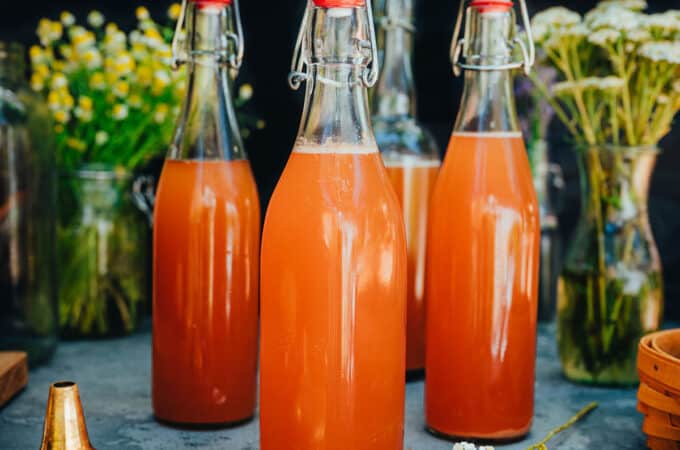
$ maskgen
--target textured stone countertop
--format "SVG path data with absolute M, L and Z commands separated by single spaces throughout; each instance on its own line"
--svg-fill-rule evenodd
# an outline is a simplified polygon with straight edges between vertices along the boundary
M 0 411 L 0 450 L 37 450 L 40 445 L 44 414 L 50 382 L 69 379 L 78 383 L 92 443 L 98 450 L 117 449 L 207 449 L 258 450 L 258 425 L 256 420 L 240 427 L 218 431 L 183 431 L 159 425 L 152 419 L 150 397 L 150 333 L 140 333 L 128 338 L 106 341 L 65 342 L 61 344 L 50 364 L 31 372 L 28 388 Z M 576 426 L 555 438 L 549 445 L 550 450 L 604 450 L 645 449 L 645 438 L 641 431 L 641 417 L 636 411 L 636 391 L 593 388 L 570 384 L 561 377 L 554 342 L 554 333 L 551 327 L 540 327 L 538 349 L 535 422 L 531 433 L 525 441 L 504 447 L 508 449 L 523 449 L 541 439 L 551 429 L 563 423 L 589 402 L 597 401 L 601 406 Z M 451 450 L 452 444 L 427 434 L 423 427 L 423 385 L 422 381 L 408 383 L 406 399 L 405 450 Z

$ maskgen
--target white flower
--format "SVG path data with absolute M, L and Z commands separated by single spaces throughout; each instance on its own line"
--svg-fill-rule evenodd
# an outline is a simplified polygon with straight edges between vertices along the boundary
M 60 20 L 63 25 L 67 27 L 69 27 L 74 25 L 76 20 L 74 16 L 74 15 L 67 11 L 63 11 L 60 16 Z
M 473 443 L 465 442 L 459 442 L 454 444 L 452 450 L 478 450 L 476 449 L 483 450 L 494 450 L 494 447 L 490 446 L 484 446 L 476 447 Z
M 649 42 L 644 44 L 639 48 L 638 53 L 642 56 L 656 62 L 667 62 L 673 64 L 680 64 L 680 41 L 661 41 L 659 42 Z
M 105 19 L 101 12 L 94 10 L 88 14 L 87 18 L 87 22 L 94 28 L 100 28 L 104 23 Z
M 577 13 L 564 7 L 551 7 L 535 15 L 532 20 L 532 27 L 538 25 L 549 25 L 563 27 L 571 25 L 575 25 L 581 23 L 581 16 Z
M 672 87 L 675 92 L 680 94 L 680 80 L 676 80 L 675 82 L 674 80 Z
M 612 7 L 612 6 L 631 10 L 636 11 L 641 11 L 647 9 L 648 6 L 646 0 L 603 0 L 598 4 L 598 8 L 607 7 Z
M 109 139 L 109 135 L 106 131 L 100 130 L 95 135 L 95 142 L 97 146 L 102 146 L 107 143 Z
M 136 10 L 136 16 L 139 21 L 145 21 L 150 19 L 150 14 L 147 8 L 143 7 L 138 7 Z
M 592 44 L 600 46 L 605 47 L 609 44 L 613 44 L 619 40 L 621 36 L 620 32 L 613 29 L 609 29 L 605 28 L 596 31 L 589 35 L 588 40 Z
M 64 88 L 68 86 L 68 81 L 65 75 L 61 73 L 56 73 L 53 77 L 51 83 L 51 89 L 56 91 L 57 90 Z
M 551 28 L 545 23 L 539 22 L 537 23 L 533 23 L 531 27 L 532 27 L 532 31 L 534 42 L 541 43 L 545 41 L 549 36 Z
M 95 48 L 92 48 L 85 51 L 81 56 L 82 60 L 85 64 L 88 69 L 93 70 L 100 68 L 102 65 L 102 57 L 99 51 Z
M 636 43 L 641 43 L 646 42 L 652 39 L 652 37 L 649 31 L 645 29 L 636 29 L 629 31 L 626 35 L 626 39 L 631 42 Z
M 664 36 L 669 36 L 676 32 L 680 31 L 680 17 L 676 15 L 676 11 L 670 11 L 660 14 L 653 14 L 645 17 L 644 24 L 652 30 L 662 34 Z
M 129 112 L 128 106 L 124 104 L 116 104 L 113 109 L 112 112 L 112 118 L 117 121 L 125 120 L 128 116 Z
M 170 110 L 169 106 L 165 104 L 159 104 L 156 109 L 154 113 L 154 120 L 157 124 L 161 124 L 165 122 L 167 117 Z
M 74 113 L 77 118 L 86 123 L 90 122 L 92 120 L 93 116 L 93 111 L 84 109 L 79 106 L 75 108 Z
M 594 30 L 606 28 L 622 31 L 629 31 L 634 30 L 640 27 L 644 15 L 637 13 L 627 9 L 616 6 L 604 7 L 594 9 L 585 16 L 585 23 Z

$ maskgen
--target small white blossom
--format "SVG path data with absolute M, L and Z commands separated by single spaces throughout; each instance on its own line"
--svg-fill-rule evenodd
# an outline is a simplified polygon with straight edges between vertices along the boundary
M 671 11 L 661 14 L 654 14 L 646 16 L 643 23 L 652 30 L 662 34 L 664 36 L 669 36 L 680 31 L 680 17 L 676 16 L 675 11 Z
M 640 55 L 655 62 L 667 62 L 673 64 L 680 64 L 680 41 L 672 42 L 674 41 L 662 41 L 658 42 L 649 42 L 642 45 L 638 51 Z
M 622 34 L 618 31 L 613 29 L 609 29 L 605 28 L 596 31 L 589 35 L 588 40 L 592 44 L 604 47 L 608 45 L 617 42 L 620 38 Z
M 594 30 L 606 28 L 622 31 L 629 31 L 634 30 L 640 27 L 644 15 L 631 11 L 631 10 L 615 6 L 597 8 L 585 15 L 585 24 Z
M 252 98 L 253 94 L 253 89 L 251 85 L 246 83 L 241 86 L 239 90 L 239 95 L 240 99 L 245 100 L 249 100 Z
M 636 11 L 641 11 L 647 9 L 648 6 L 646 0 L 602 0 L 598 5 L 599 8 L 605 7 L 612 7 L 612 6 L 631 10 Z
M 109 139 L 109 135 L 106 131 L 100 130 L 95 135 L 95 142 L 97 146 L 102 146 L 107 143 Z
M 67 27 L 70 27 L 74 25 L 76 20 L 73 14 L 67 11 L 63 11 L 60 16 L 60 20 L 63 25 Z
M 51 83 L 51 89 L 56 91 L 57 90 L 64 88 L 68 86 L 68 80 L 64 74 L 60 73 L 56 73 L 53 77 Z
M 128 106 L 124 104 L 116 104 L 113 109 L 112 112 L 112 118 L 115 120 L 119 121 L 124 120 L 128 117 L 129 111 Z
M 636 43 L 643 43 L 648 41 L 652 39 L 652 37 L 649 31 L 645 29 L 637 29 L 629 31 L 626 35 L 626 39 L 631 42 Z
M 541 24 L 545 25 L 563 27 L 571 25 L 575 25 L 581 23 L 581 16 L 577 13 L 564 7 L 552 7 L 536 14 L 532 20 L 532 27 Z

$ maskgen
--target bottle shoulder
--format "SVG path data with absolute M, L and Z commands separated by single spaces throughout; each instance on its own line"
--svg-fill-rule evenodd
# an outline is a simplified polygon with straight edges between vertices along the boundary
M 374 117 L 373 121 L 373 125 L 376 142 L 380 150 L 384 157 L 416 157 L 429 160 L 441 160 L 441 154 L 438 146 L 432 134 L 424 127 L 414 119 L 410 117 L 399 118 L 395 119 L 391 118 Z

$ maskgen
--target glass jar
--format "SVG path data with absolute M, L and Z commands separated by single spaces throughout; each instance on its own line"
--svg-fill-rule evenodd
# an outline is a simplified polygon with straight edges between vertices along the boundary
M 580 152 L 580 167 L 583 198 L 582 214 L 574 236 L 569 245 L 558 288 L 558 345 L 564 373 L 570 380 L 587 383 L 611 385 L 632 385 L 638 382 L 636 363 L 638 341 L 642 336 L 659 328 L 663 310 L 663 287 L 660 258 L 649 224 L 647 204 L 649 184 L 658 152 L 655 147 L 628 148 L 624 147 L 588 148 Z
M 131 173 L 90 164 L 78 172 L 61 174 L 59 180 L 59 217 L 57 233 L 60 285 L 59 292 L 59 315 L 62 334 L 66 337 L 103 337 L 129 334 L 135 330 L 150 297 L 149 269 L 150 229 L 147 218 L 139 208 L 148 212 L 147 204 L 140 201 L 142 178 L 135 178 Z
M 31 364 L 43 362 L 52 354 L 56 346 L 58 333 L 57 320 L 54 227 L 55 217 L 55 200 L 54 159 L 47 108 L 32 94 L 24 80 L 24 50 L 21 45 L 0 43 L 0 350 L 22 350 L 27 352 Z

